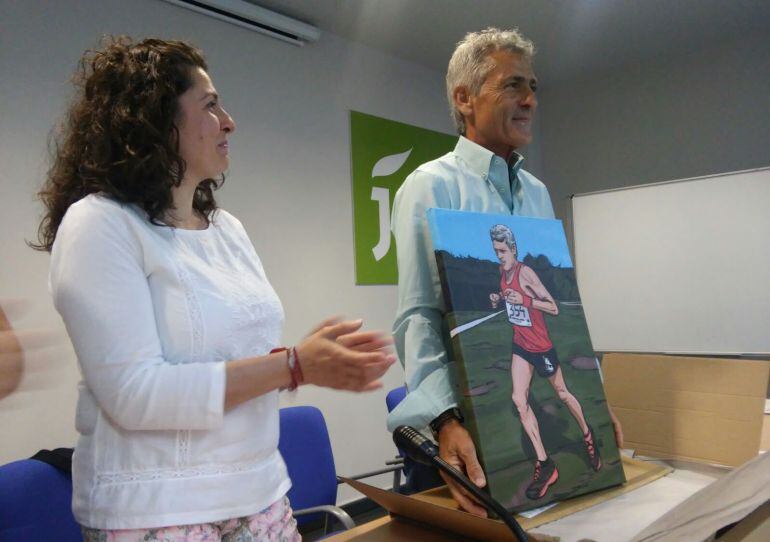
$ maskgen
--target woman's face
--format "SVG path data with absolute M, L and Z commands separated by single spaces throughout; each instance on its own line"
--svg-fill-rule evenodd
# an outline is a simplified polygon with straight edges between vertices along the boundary
M 215 178 L 224 172 L 229 165 L 227 136 L 235 131 L 235 122 L 220 105 L 218 96 L 209 76 L 203 69 L 197 67 L 192 70 L 193 85 L 179 97 L 180 118 L 177 125 L 179 132 L 179 152 L 186 164 L 184 181 L 196 185 L 206 178 Z

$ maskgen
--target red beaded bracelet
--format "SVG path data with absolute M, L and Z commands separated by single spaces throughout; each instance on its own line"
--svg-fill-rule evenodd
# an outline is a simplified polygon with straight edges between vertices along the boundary
M 291 392 L 304 382 L 304 376 L 301 368 L 299 356 L 295 347 L 290 347 L 287 353 L 287 361 L 292 378 L 292 382 L 288 389 Z
M 270 354 L 281 352 L 286 352 L 286 361 L 290 372 L 291 382 L 289 386 L 281 389 L 286 389 L 289 391 L 294 391 L 300 384 L 304 383 L 304 378 L 296 349 L 293 347 L 285 348 L 287 347 L 279 347 L 271 350 Z

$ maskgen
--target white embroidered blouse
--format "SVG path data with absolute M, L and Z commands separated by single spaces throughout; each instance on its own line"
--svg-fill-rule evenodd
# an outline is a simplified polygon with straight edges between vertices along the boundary
M 257 513 L 282 497 L 291 485 L 278 450 L 278 391 L 273 391 L 224 412 L 225 361 L 266 354 L 279 344 L 284 317 L 282 306 L 241 223 L 226 211 L 218 210 L 207 230 L 188 230 L 152 225 L 140 209 L 92 194 L 70 206 L 60 226 L 52 252 L 50 285 L 55 305 L 63 319 L 76 352 L 83 379 L 79 387 L 76 427 L 80 434 L 73 460 L 73 511 L 78 522 L 90 528 L 127 529 L 210 522 Z

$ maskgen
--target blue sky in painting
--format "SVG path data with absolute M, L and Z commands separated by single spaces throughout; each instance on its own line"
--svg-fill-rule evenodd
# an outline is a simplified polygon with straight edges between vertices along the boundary
M 573 268 L 562 224 L 559 220 L 457 211 L 442 209 L 429 209 L 428 218 L 434 250 L 444 250 L 456 256 L 469 256 L 479 259 L 497 262 L 489 235 L 490 228 L 497 224 L 503 224 L 509 227 L 515 235 L 520 261 L 529 253 L 535 256 L 542 254 L 546 255 L 554 266 Z

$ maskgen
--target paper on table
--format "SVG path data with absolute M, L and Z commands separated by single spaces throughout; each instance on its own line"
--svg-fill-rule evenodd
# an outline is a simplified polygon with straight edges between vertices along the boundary
M 701 490 L 647 527 L 634 538 L 634 542 L 648 542 L 664 540 L 684 540 L 701 541 L 709 539 L 718 529 L 742 519 L 770 498 L 770 454 L 762 454 Z
M 544 533 L 560 537 L 562 542 L 576 542 L 588 539 L 603 542 L 629 542 L 634 535 L 676 506 L 726 473 L 693 471 L 684 469 L 676 469 L 672 473 L 644 486 L 568 516 L 562 517 L 551 523 L 542 524 L 533 531 L 527 532 Z M 549 512 L 527 521 L 535 521 L 550 514 Z
M 526 518 L 532 518 L 558 505 L 560 501 L 557 501 L 538 508 L 528 510 L 519 512 L 517 514 Z

